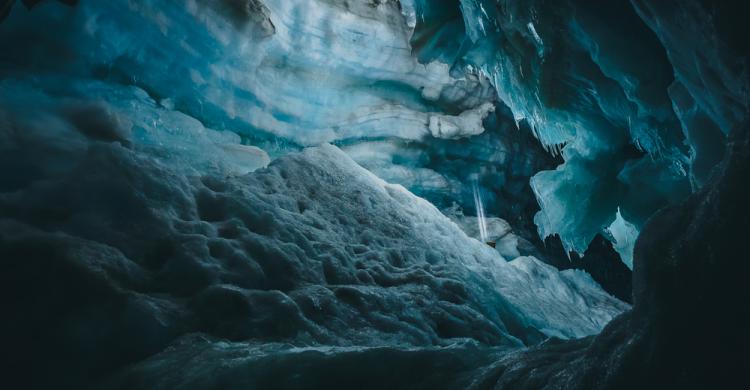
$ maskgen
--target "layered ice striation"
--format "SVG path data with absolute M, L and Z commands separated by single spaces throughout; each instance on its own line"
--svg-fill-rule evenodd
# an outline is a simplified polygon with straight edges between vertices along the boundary
M 536 233 L 531 218 L 538 209 L 527 179 L 537 171 L 554 168 L 556 162 L 530 137 L 528 128 L 515 129 L 507 108 L 497 105 L 494 87 L 480 72 L 453 72 L 445 58 L 423 60 L 414 54 L 415 8 L 405 2 L 275 1 L 224 1 L 155 2 L 81 2 L 73 8 L 47 0 L 29 11 L 18 3 L 3 23 L 3 71 L 17 88 L 80 100 L 95 99 L 108 102 L 107 110 L 122 117 L 136 116 L 134 133 L 142 142 L 135 145 L 172 148 L 169 158 L 184 158 L 187 166 L 199 163 L 203 143 L 195 141 L 190 130 L 199 128 L 206 137 L 222 138 L 219 154 L 210 145 L 205 155 L 234 155 L 245 159 L 260 153 L 258 163 L 250 162 L 233 170 L 247 172 L 280 155 L 322 142 L 334 142 L 365 167 L 390 182 L 399 183 L 445 210 L 456 203 L 470 215 L 474 205 L 469 175 L 476 177 L 485 197 L 487 213 L 507 219 L 530 241 Z M 163 124 L 171 130 L 164 133 L 154 129 Z M 34 27 L 38 24 L 49 26 L 44 32 Z
M 16 6 L 4 26 L 29 45 L 33 42 L 28 35 L 47 42 L 43 48 L 29 48 L 13 56 L 14 62 L 30 62 L 40 68 L 51 67 L 37 63 L 41 49 L 69 51 L 54 67 L 78 67 L 77 76 L 138 85 L 164 105 L 185 112 L 216 129 L 230 128 L 258 143 L 270 138 L 293 145 L 303 146 L 352 138 L 391 136 L 406 139 L 418 139 L 427 135 L 452 138 L 480 133 L 482 120 L 493 110 L 491 85 L 477 77 L 451 78 L 448 65 L 438 62 L 421 64 L 410 54 L 409 30 L 397 2 L 294 1 L 213 1 L 191 0 L 186 2 L 164 4 L 158 1 L 81 2 L 73 11 L 52 3 L 34 10 L 35 20 L 61 32 L 52 42 L 26 24 L 24 8 Z
M 306 146 L 329 142 L 339 145 L 359 163 L 387 180 L 399 183 L 446 210 L 454 201 L 467 211 L 472 208 L 471 186 L 466 178 L 474 174 L 487 198 L 487 213 L 512 221 L 528 239 L 529 215 L 536 213 L 526 187 L 529 175 L 538 207 L 533 228 L 542 237 L 560 235 L 566 249 L 582 253 L 597 234 L 605 234 L 618 217 L 638 230 L 655 211 L 701 187 L 722 155 L 727 130 L 743 116 L 748 88 L 739 77 L 746 64 L 727 68 L 722 44 L 697 58 L 685 58 L 678 46 L 690 41 L 686 26 L 709 26 L 711 21 L 693 20 L 703 6 L 697 3 L 657 5 L 619 0 L 604 8 L 589 0 L 568 0 L 552 5 L 540 1 L 448 0 L 437 3 L 424 0 L 341 1 L 337 0 L 194 0 L 167 3 L 151 0 L 133 2 L 119 1 L 81 1 L 73 9 L 58 2 L 36 2 L 32 13 L 11 1 L 3 1 L 3 73 L 11 79 L 51 94 L 83 98 L 92 93 L 126 111 L 144 99 L 126 94 L 146 94 L 154 106 L 218 133 L 230 131 L 240 136 L 221 149 L 242 159 L 263 150 L 271 159 Z M 523 133 L 530 132 L 557 161 L 512 132 L 513 121 Z M 705 97 L 709 87 L 724 90 L 722 102 Z M 234 170 L 247 171 L 264 164 L 252 163 Z M 669 30 L 656 22 L 657 18 L 670 19 Z

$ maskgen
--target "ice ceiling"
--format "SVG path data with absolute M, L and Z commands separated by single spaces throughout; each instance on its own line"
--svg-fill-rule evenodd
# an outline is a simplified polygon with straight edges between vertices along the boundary
M 339 145 L 359 163 L 386 180 L 399 183 L 445 209 L 455 202 L 469 214 L 473 207 L 470 178 L 480 181 L 489 213 L 511 220 L 522 220 L 536 208 L 523 189 L 528 177 L 540 210 L 533 219 L 541 238 L 558 233 L 567 249 L 583 253 L 597 232 L 606 235 L 627 261 L 636 232 L 654 211 L 699 187 L 722 154 L 726 134 L 743 109 L 731 101 L 705 100 L 701 88 L 722 87 L 729 98 L 742 90 L 729 71 L 705 61 L 676 58 L 664 45 L 672 39 L 670 31 L 660 31 L 652 16 L 655 5 L 619 2 L 603 9 L 580 2 L 561 3 L 559 7 L 537 7 L 536 2 L 492 1 L 354 1 L 321 0 L 209 1 L 193 0 L 184 2 L 138 1 L 81 2 L 74 10 L 52 2 L 35 9 L 35 24 L 25 21 L 26 9 L 15 7 L 3 28 L 13 33 L 2 41 L 3 52 L 15 54 L 3 63 L 17 72 L 34 72 L 3 82 L 4 95 L 23 100 L 38 94 L 107 101 L 113 112 L 125 113 L 138 146 L 165 145 L 166 158 L 184 159 L 192 169 L 221 164 L 246 172 L 290 151 L 327 142 Z M 687 12 L 674 16 L 691 23 Z M 539 144 L 524 141 L 532 133 Z
M 694 67 L 675 69 L 671 62 L 692 60 L 673 57 L 665 47 L 673 32 L 659 30 L 653 19 L 654 5 L 620 2 L 602 9 L 575 2 L 558 7 L 537 7 L 535 3 L 507 1 L 322 1 L 191 1 L 181 2 L 81 2 L 75 10 L 48 3 L 36 10 L 34 24 L 25 20 L 26 9 L 16 8 L 3 27 L 14 35 L 2 43 L 4 52 L 17 51 L 11 60 L 35 76 L 4 83 L 4 90 L 19 89 L 19 95 L 60 94 L 89 99 L 107 96 L 112 111 L 129 113 L 135 138 L 143 145 L 164 144 L 195 168 L 227 158 L 227 165 L 248 164 L 249 170 L 291 150 L 327 142 L 341 146 L 356 161 L 388 181 L 399 183 L 445 208 L 456 202 L 468 212 L 473 208 L 469 178 L 480 179 L 490 211 L 506 219 L 522 219 L 529 207 L 518 189 L 528 177 L 541 210 L 533 217 L 541 238 L 558 233 L 567 249 L 583 253 L 597 233 L 605 233 L 627 260 L 633 235 L 654 211 L 699 187 L 722 154 L 725 134 L 744 109 L 731 101 L 707 101 L 701 91 L 707 87 L 723 88 L 729 97 L 742 91 L 731 68 L 694 58 Z M 548 153 L 562 155 L 562 162 L 551 159 L 535 145 L 495 134 L 530 131 Z M 161 122 L 168 131 L 155 131 L 152 124 Z M 521 204 L 522 212 L 504 204 Z M 219 147 L 224 157 L 208 151 Z M 19 38 L 28 44 L 16 48 Z

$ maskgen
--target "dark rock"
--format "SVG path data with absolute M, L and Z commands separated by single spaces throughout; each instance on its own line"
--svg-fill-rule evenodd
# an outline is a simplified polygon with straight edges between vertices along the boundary
M 12 8 L 16 1 L 17 0 L 0 0 L 0 23 L 9 15 Z M 22 0 L 22 3 L 29 9 L 31 9 L 45 0 Z M 56 0 L 59 2 L 71 6 L 75 6 L 78 2 L 78 0 Z
M 265 37 L 273 35 L 276 30 L 269 16 L 270 12 L 266 6 L 259 0 L 233 0 L 207 1 L 203 0 L 206 4 L 215 8 L 222 15 L 232 22 L 239 29 L 251 26 L 260 36 Z
M 0 22 L 6 18 L 9 14 L 12 7 L 15 2 L 15 0 L 4 0 L 0 1 Z
M 45 0 L 22 0 L 22 2 L 26 7 L 30 9 L 34 7 L 40 3 L 44 1 Z M 56 0 L 59 2 L 67 5 L 74 6 L 78 3 L 78 0 Z
M 77 130 L 89 138 L 93 140 L 108 142 L 117 142 L 126 147 L 130 147 L 132 143 L 131 138 L 131 130 L 123 118 L 105 104 L 100 102 L 71 105 L 65 108 L 63 114 Z
M 544 249 L 537 256 L 541 259 L 561 270 L 570 269 L 582 269 L 591 275 L 593 279 L 599 283 L 603 289 L 619 299 L 632 304 L 632 273 L 622 261 L 619 255 L 614 249 L 611 243 L 598 233 L 582 257 L 573 252 L 566 255 L 560 238 L 556 235 L 546 238 L 544 242 Z

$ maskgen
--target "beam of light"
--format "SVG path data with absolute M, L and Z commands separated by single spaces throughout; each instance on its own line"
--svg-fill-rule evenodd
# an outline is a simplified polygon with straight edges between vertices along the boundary
M 482 242 L 488 242 L 488 237 L 486 220 L 480 190 L 477 181 L 473 181 L 473 191 L 475 204 L 475 208 L 477 213 L 477 220 L 479 231 L 480 237 Z

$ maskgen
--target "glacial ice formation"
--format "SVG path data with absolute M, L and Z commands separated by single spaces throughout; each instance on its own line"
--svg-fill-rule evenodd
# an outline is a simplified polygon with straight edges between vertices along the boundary
M 535 219 L 541 236 L 560 235 L 567 249 L 583 253 L 595 235 L 606 231 L 618 212 L 638 230 L 654 211 L 683 197 L 706 180 L 712 167 L 721 159 L 726 132 L 743 117 L 748 107 L 742 105 L 748 90 L 741 66 L 731 70 L 723 60 L 722 43 L 717 41 L 712 52 L 686 58 L 680 45 L 691 45 L 681 32 L 711 23 L 700 19 L 702 6 L 691 3 L 682 4 L 615 1 L 604 8 L 591 1 L 562 1 L 553 6 L 540 1 L 455 0 L 444 2 L 440 12 L 428 1 L 413 1 L 417 20 L 413 42 L 422 59 L 445 59 L 454 53 L 450 62 L 455 72 L 467 68 L 488 78 L 496 89 L 499 99 L 511 109 L 514 119 L 527 121 L 543 145 L 563 157 L 564 163 L 555 169 L 538 173 L 531 181 L 541 208 Z M 724 99 L 707 100 L 706 88 L 723 90 Z M 660 12 L 670 27 L 663 29 L 655 19 Z M 430 32 L 450 30 L 451 35 Z M 648 67 L 639 61 L 648 57 Z
M 745 34 L 750 3 L 743 1 L 666 0 L 662 1 L 631 1 L 638 13 L 659 38 L 669 56 L 676 80 L 668 89 L 691 147 L 692 179 L 700 189 L 680 203 L 662 209 L 646 223 L 635 246 L 633 281 L 634 308 L 610 323 L 596 338 L 544 345 L 504 357 L 475 382 L 476 388 L 548 389 L 731 388 L 745 382 L 750 363 L 746 357 L 750 344 L 745 336 L 746 319 L 749 315 L 748 290 L 743 288 L 750 266 L 747 261 L 738 261 L 746 251 L 747 223 L 750 218 L 748 174 L 750 170 L 750 78 L 747 71 L 750 60 L 750 41 Z M 721 155 L 719 165 L 706 163 Z M 718 147 L 726 139 L 725 149 Z
M 225 11 L 212 2 L 172 2 L 83 2 L 71 9 L 50 2 L 28 12 L 16 6 L 1 27 L 15 39 L 2 39 L 4 80 L 0 84 L 2 115 L 2 259 L 18 266 L 3 283 L 9 305 L 23 318 L 36 318 L 34 327 L 22 322 L 4 324 L 14 336 L 20 373 L 48 345 L 57 345 L 40 364 L 51 375 L 35 379 L 75 384 L 101 380 L 113 370 L 165 350 L 166 355 L 201 347 L 201 336 L 210 339 L 209 346 L 223 351 L 261 342 L 270 359 L 274 342 L 293 355 L 296 347 L 339 351 L 384 348 L 406 355 L 412 347 L 442 356 L 459 348 L 517 348 L 548 336 L 579 337 L 598 332 L 611 318 L 627 308 L 578 270 L 561 272 L 528 256 L 507 263 L 496 251 L 468 237 L 429 203 L 364 171 L 331 145 L 278 159 L 266 170 L 256 171 L 274 158 L 311 143 L 362 138 L 369 146 L 382 145 L 390 157 L 416 153 L 446 155 L 482 150 L 487 166 L 498 152 L 489 145 L 467 149 L 438 141 L 414 147 L 402 142 L 434 135 L 456 138 L 458 130 L 479 133 L 481 121 L 494 110 L 490 86 L 476 75 L 453 80 L 444 64 L 420 65 L 410 55 L 402 24 L 383 24 L 384 14 L 394 16 L 395 9 L 356 9 L 344 14 L 339 3 L 269 2 L 247 20 L 222 20 Z M 503 154 L 529 175 L 535 161 Z M 349 38 L 366 37 L 375 51 L 361 51 L 362 41 L 348 41 L 339 34 L 349 28 Z M 51 35 L 25 22 L 29 16 L 58 34 Z M 421 171 L 412 164 L 390 164 L 412 174 Z M 345 141 L 344 149 L 380 150 Z M 94 333 L 70 334 L 70 329 L 96 329 Z M 49 63 L 49 53 L 58 53 L 59 61 Z M 68 361 L 64 356 L 89 356 Z M 391 45 L 400 36 L 401 46 Z
M 508 104 L 517 120 L 527 120 L 543 144 L 562 153 L 565 163 L 553 171 L 540 172 L 531 181 L 542 209 L 535 219 L 541 236 L 559 234 L 568 248 L 582 253 L 592 238 L 614 220 L 617 207 L 640 225 L 654 211 L 672 197 L 679 197 L 686 193 L 680 186 L 685 179 L 682 167 L 685 159 L 677 122 L 665 92 L 671 77 L 668 61 L 659 57 L 661 48 L 645 26 L 638 32 L 639 42 L 637 46 L 620 43 L 617 39 L 632 38 L 634 31 L 625 32 L 616 29 L 636 25 L 629 20 L 637 17 L 626 3 L 596 8 L 571 3 L 569 7 L 548 7 L 508 2 L 503 10 L 478 2 L 462 2 L 465 15 L 474 15 L 482 22 L 478 25 L 466 16 L 467 34 L 479 56 L 491 56 L 476 60 L 496 87 L 501 100 Z M 666 195 L 651 189 L 654 184 L 648 183 L 631 193 L 635 185 L 625 173 L 633 170 L 663 171 L 662 177 L 674 183 Z M 630 60 L 646 54 L 653 56 L 651 70 L 635 66 Z M 602 24 L 609 12 L 619 14 L 622 24 Z M 639 156 L 638 151 L 649 153 L 647 157 Z M 496 13 L 487 13 L 487 9 L 499 9 Z M 629 207 L 634 201 L 641 207 Z M 484 23 L 493 28 L 481 28 Z
M 463 192 L 465 172 L 452 173 L 459 167 L 435 167 L 403 156 L 429 149 L 441 138 L 451 139 L 474 136 L 486 132 L 487 119 L 495 109 L 496 92 L 491 79 L 477 68 L 452 68 L 446 56 L 411 55 L 425 12 L 424 7 L 388 1 L 370 5 L 364 2 L 316 1 L 263 1 L 238 14 L 231 1 L 212 2 L 191 0 L 183 4 L 162 4 L 154 1 L 132 2 L 81 2 L 73 10 L 51 2 L 33 9 L 33 19 L 58 33 L 54 40 L 25 22 L 27 10 L 15 6 L 3 27 L 15 35 L 2 43 L 4 52 L 13 52 L 8 71 L 34 87 L 79 97 L 97 93 L 101 99 L 129 105 L 119 86 L 136 86 L 147 93 L 155 105 L 196 120 L 209 129 L 239 133 L 242 144 L 253 145 L 276 157 L 304 146 L 333 141 L 346 149 L 389 150 L 378 172 L 443 206 L 457 200 L 466 209 L 470 202 Z M 512 193 L 489 201 L 515 202 L 524 196 L 490 171 L 482 182 L 484 188 Z M 548 221 L 568 216 L 554 199 L 539 199 Z M 519 171 L 505 158 L 498 159 L 498 149 L 476 157 L 483 165 L 509 166 L 509 170 Z M 561 224 L 538 219 L 542 236 L 560 231 Z M 534 167 L 519 179 L 554 166 L 534 161 Z M 61 53 L 56 64 L 44 60 L 44 53 Z M 498 210 L 509 220 L 523 214 L 518 211 Z M 359 157 L 357 161 L 370 169 L 375 163 Z M 574 248 L 585 248 L 585 237 L 578 240 Z M 23 38 L 27 46 L 17 48 L 15 41 Z M 571 230 L 583 222 L 572 220 L 568 224 Z M 23 75 L 30 71 L 36 72 L 31 81 Z M 246 155 L 234 146 L 233 154 Z M 38 74 L 54 79 L 40 81 Z M 470 174 L 482 174 L 475 166 Z M 506 131 L 509 127 L 490 124 Z M 513 144 L 501 143 L 506 150 Z
M 184 4 L 151 1 L 80 1 L 74 9 L 49 1 L 34 8 L 32 24 L 27 10 L 7 0 L 2 47 L 5 73 L 53 93 L 82 97 L 92 87 L 105 100 L 122 100 L 119 90 L 132 85 L 147 93 L 156 105 L 195 119 L 206 128 L 237 133 L 242 139 L 230 143 L 257 146 L 274 158 L 299 148 L 326 142 L 338 144 L 364 166 L 391 181 L 397 182 L 446 209 L 455 201 L 468 211 L 472 202 L 465 176 L 480 174 L 482 190 L 495 196 L 487 204 L 530 202 L 507 176 L 519 168 L 495 148 L 476 154 L 473 168 L 454 161 L 434 161 L 441 139 L 473 139 L 495 129 L 499 131 L 478 141 L 496 141 L 498 133 L 508 133 L 507 121 L 514 121 L 536 136 L 545 149 L 562 156 L 562 161 L 553 161 L 527 145 L 532 170 L 511 180 L 534 176 L 531 183 L 540 209 L 533 220 L 540 238 L 559 234 L 567 250 L 583 253 L 596 234 L 605 234 L 618 212 L 638 230 L 653 212 L 699 188 L 722 156 L 727 131 L 748 109 L 740 103 L 748 90 L 735 69 L 723 65 L 721 43 L 700 58 L 682 58 L 680 26 L 702 26 L 693 5 L 676 5 L 670 29 L 660 29 L 654 18 L 672 7 L 617 0 L 605 8 L 587 1 L 566 0 L 553 7 L 536 1 L 446 0 L 438 6 L 428 0 L 390 1 L 291 0 L 237 1 L 187 0 Z M 533 207 L 488 206 L 488 212 L 507 220 L 526 220 Z M 233 147 L 231 154 L 259 161 L 237 171 L 248 171 L 267 162 L 259 150 Z M 724 101 L 707 101 L 706 88 L 723 89 Z M 481 171 L 478 165 L 508 168 L 502 173 Z M 507 150 L 519 142 L 504 140 L 498 145 Z M 640 65 L 638 58 L 650 58 L 648 68 Z
M 727 342 L 741 331 L 724 332 L 712 319 L 732 315 L 743 300 L 730 289 L 741 284 L 730 262 L 742 242 L 742 229 L 713 234 L 700 218 L 740 225 L 746 215 L 742 195 L 748 137 L 731 133 L 748 114 L 748 69 L 746 40 L 734 38 L 745 14 L 720 1 L 707 8 L 703 0 L 613 0 L 604 7 L 594 0 L 188 0 L 182 1 L 0 0 L 0 298 L 14 320 L 0 323 L 0 334 L 10 335 L 8 371 L 41 387 L 184 388 L 351 385 L 367 376 L 373 389 L 401 386 L 465 388 L 469 385 L 522 383 L 531 388 L 567 379 L 583 383 L 634 365 L 624 352 L 692 339 L 690 324 Z M 599 338 L 560 342 L 595 334 L 630 307 L 600 287 L 624 301 L 635 297 L 635 310 L 617 318 Z M 667 354 L 668 369 L 681 374 L 684 355 Z M 694 342 L 722 362 L 710 336 Z M 694 194 L 680 209 L 671 208 L 647 224 L 656 211 Z M 573 360 L 583 365 L 533 371 Z M 635 289 L 619 256 L 637 274 Z M 650 228 L 655 236 L 636 242 L 640 230 Z M 674 228 L 665 214 L 691 223 Z M 601 356 L 613 358 L 607 368 L 596 367 Z
M 633 266 L 633 252 L 638 233 L 637 228 L 622 217 L 620 210 L 618 208 L 615 221 L 606 229 L 611 235 L 614 248 L 619 254 L 623 262 L 632 270 Z
M 189 0 L 183 4 L 154 1 L 83 1 L 73 8 L 45 1 L 30 12 L 18 5 L 3 23 L 3 70 L 15 82 L 32 84 L 27 89 L 79 99 L 94 97 L 110 102 L 112 111 L 129 110 L 148 97 L 150 105 L 167 110 L 158 115 L 176 115 L 212 130 L 237 133 L 242 139 L 229 143 L 257 146 L 274 158 L 309 145 L 332 141 L 354 156 L 358 162 L 388 180 L 399 183 L 444 208 L 456 202 L 470 210 L 471 196 L 467 174 L 480 175 L 480 183 L 488 194 L 488 212 L 500 213 L 503 218 L 527 220 L 536 206 L 525 190 L 529 175 L 555 166 L 553 161 L 521 131 L 513 131 L 503 107 L 495 108 L 496 93 L 489 80 L 476 72 L 453 75 L 445 61 L 417 62 L 409 41 L 415 23 L 408 22 L 408 5 L 386 0 L 373 7 L 365 2 L 287 0 L 257 2 L 219 1 Z M 128 88 L 140 95 L 128 98 Z M 45 25 L 47 31 L 36 30 L 35 25 Z M 368 158 L 377 152 L 378 160 Z
M 124 122 L 101 108 L 85 122 L 69 113 L 91 108 L 90 104 L 38 94 L 27 96 L 43 104 L 31 106 L 5 95 L 2 107 L 2 175 L 6 179 L 0 201 L 0 257 L 6 270 L 2 279 L 4 304 L 20 317 L 35 321 L 4 323 L 5 331 L 16 336 L 10 347 L 21 371 L 48 345 L 57 345 L 36 366 L 51 374 L 35 381 L 63 381 L 62 386 L 112 379 L 113 370 L 164 351 L 121 375 L 130 380 L 170 381 L 171 366 L 196 353 L 220 358 L 219 366 L 231 367 L 239 349 L 259 360 L 289 357 L 322 354 L 424 354 L 448 357 L 465 349 L 480 348 L 479 358 L 537 342 L 548 336 L 567 338 L 593 334 L 629 306 L 608 295 L 583 271 L 560 271 L 529 256 L 507 261 L 491 248 L 467 236 L 434 206 L 398 185 L 389 184 L 362 168 L 332 144 L 278 158 L 267 167 L 244 175 L 225 170 L 223 162 L 234 162 L 234 155 L 219 147 L 200 164 L 186 167 L 191 149 L 150 148 L 151 139 L 134 123 L 130 136 Z M 207 147 L 215 143 L 201 126 L 188 126 L 177 134 L 190 137 L 191 144 Z M 137 111 L 147 118 L 182 118 L 169 116 L 145 96 Z M 164 133 L 163 141 L 177 141 L 168 123 L 150 129 Z M 176 378 L 198 386 L 205 378 L 187 375 Z M 122 93 L 130 99 L 131 87 Z

